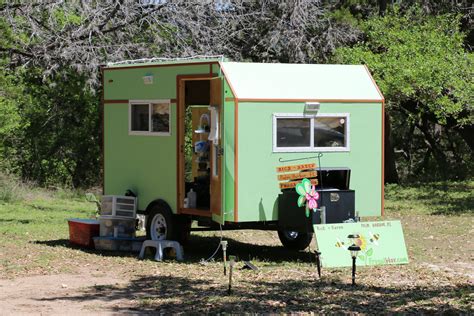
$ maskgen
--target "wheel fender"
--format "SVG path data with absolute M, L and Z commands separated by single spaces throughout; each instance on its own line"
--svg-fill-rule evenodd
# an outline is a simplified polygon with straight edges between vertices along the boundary
M 171 208 L 167 202 L 165 200 L 161 199 L 156 199 L 151 202 L 148 205 L 145 211 L 148 216 L 150 212 L 155 206 L 157 206 L 162 209 L 169 211 L 171 215 L 174 215 Z

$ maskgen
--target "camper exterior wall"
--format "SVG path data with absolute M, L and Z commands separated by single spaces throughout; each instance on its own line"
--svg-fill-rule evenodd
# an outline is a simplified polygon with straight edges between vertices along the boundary
M 305 103 L 263 102 L 239 102 L 238 107 L 238 211 L 238 222 L 278 220 L 278 210 L 277 198 L 280 191 L 277 180 L 276 167 L 283 165 L 278 159 L 294 159 L 315 156 L 315 152 L 301 152 L 297 153 L 283 152 L 273 152 L 272 134 L 273 130 L 273 113 L 303 113 Z M 322 167 L 349 167 L 351 171 L 351 179 L 350 186 L 356 193 L 356 209 L 360 216 L 380 216 L 382 207 L 382 102 L 378 103 L 321 103 L 320 113 L 349 113 L 350 119 L 350 151 L 344 152 L 324 152 L 321 161 Z M 303 160 L 299 163 L 311 162 Z M 319 163 L 314 159 L 310 161 Z
M 274 114 L 289 113 L 303 113 L 304 102 L 281 100 L 277 102 L 240 100 L 233 93 L 231 85 L 217 63 L 213 62 L 205 64 L 185 65 L 168 65 L 164 67 L 130 67 L 104 69 L 104 195 L 121 195 L 129 188 L 138 195 L 138 209 L 145 210 L 149 203 L 158 198 L 165 200 L 173 211 L 177 211 L 177 75 L 207 75 L 216 74 L 224 78 L 223 93 L 224 100 L 221 120 L 223 124 L 221 132 L 223 149 L 222 178 L 222 196 L 223 218 L 213 218 L 220 222 L 240 222 L 277 220 L 278 212 L 277 197 L 280 192 L 275 168 L 282 165 L 278 158 L 293 159 L 314 156 L 316 152 L 273 152 L 273 134 Z M 320 113 L 349 113 L 350 151 L 325 152 L 321 160 L 322 167 L 351 167 L 351 189 L 356 190 L 356 209 L 360 216 L 378 216 L 382 214 L 382 159 L 383 111 L 382 102 L 346 101 L 341 103 L 321 101 Z M 153 136 L 129 135 L 129 100 L 150 100 L 171 99 L 171 136 Z M 153 84 L 144 84 L 143 76 L 153 76 Z
M 150 202 L 158 198 L 164 199 L 175 213 L 177 209 L 177 120 L 176 102 L 172 101 L 171 106 L 171 136 L 144 136 L 128 134 L 129 119 L 128 114 L 129 100 L 142 100 L 167 99 L 176 100 L 176 76 L 191 74 L 210 74 L 210 64 L 200 64 L 198 65 L 112 69 L 104 69 L 104 191 L 105 195 L 123 195 L 127 189 L 133 190 L 138 196 L 138 206 L 139 210 L 145 210 Z M 144 85 L 143 77 L 153 75 L 153 84 Z

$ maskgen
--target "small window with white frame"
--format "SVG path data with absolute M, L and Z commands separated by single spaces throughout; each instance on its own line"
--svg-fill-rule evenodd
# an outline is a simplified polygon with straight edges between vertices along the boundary
M 138 100 L 130 101 L 129 106 L 129 135 L 147 135 L 166 136 L 171 135 L 171 116 L 170 99 L 165 100 Z
M 282 113 L 273 114 L 273 152 L 323 152 L 346 151 L 350 151 L 349 140 L 349 113 L 319 113 L 315 115 Z

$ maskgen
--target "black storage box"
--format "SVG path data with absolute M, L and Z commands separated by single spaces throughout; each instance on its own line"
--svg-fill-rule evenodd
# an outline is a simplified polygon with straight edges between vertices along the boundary
M 319 183 L 316 189 L 320 195 L 318 202 L 318 208 L 325 206 L 326 210 L 325 215 L 327 224 L 336 223 L 341 223 L 347 220 L 355 217 L 355 190 L 349 190 L 350 176 L 351 170 L 347 168 L 325 168 L 321 169 L 317 169 Z M 321 224 L 321 215 L 319 211 L 314 212 L 310 209 L 310 217 L 306 217 L 305 207 L 297 207 L 297 201 L 299 196 L 295 189 L 285 189 L 279 194 L 278 203 L 279 227 L 288 230 L 303 232 L 313 232 L 312 224 Z
M 299 196 L 297 192 L 293 190 L 288 190 L 278 196 L 278 204 L 279 226 L 287 230 L 292 230 L 302 232 L 313 232 L 312 224 L 321 224 L 321 215 L 319 211 L 314 212 L 310 209 L 310 217 L 306 217 L 305 207 L 297 207 L 297 201 Z M 317 207 L 326 206 L 326 223 L 341 223 L 344 221 L 355 217 L 355 191 L 351 190 L 321 191 L 317 190 L 320 195 Z

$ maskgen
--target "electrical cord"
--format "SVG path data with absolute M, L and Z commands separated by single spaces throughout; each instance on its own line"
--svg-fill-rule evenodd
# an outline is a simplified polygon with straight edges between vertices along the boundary
M 222 226 L 223 225 L 219 224 L 220 230 L 220 238 L 219 243 L 213 254 L 207 259 L 205 260 L 202 258 L 200 262 L 202 264 L 206 264 L 212 260 L 218 252 L 221 247 L 222 243 L 221 244 L 223 237 L 223 233 Z

